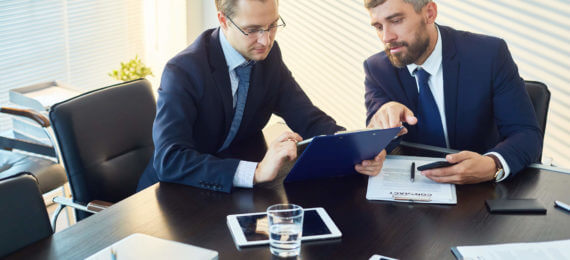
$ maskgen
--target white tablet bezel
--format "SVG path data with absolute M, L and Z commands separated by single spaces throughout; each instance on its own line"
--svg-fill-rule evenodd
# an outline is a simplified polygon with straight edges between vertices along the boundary
M 227 216 L 227 224 L 229 228 L 233 238 L 237 246 L 241 247 L 246 246 L 251 246 L 269 244 L 269 240 L 247 241 L 236 217 L 254 215 L 265 214 L 265 212 L 254 212 L 256 213 L 233 214 Z M 323 235 L 302 236 L 302 241 L 338 238 L 342 236 L 342 234 L 323 207 L 318 207 L 316 208 L 311 208 L 303 209 L 306 211 L 311 210 L 315 210 L 324 223 L 331 233 Z

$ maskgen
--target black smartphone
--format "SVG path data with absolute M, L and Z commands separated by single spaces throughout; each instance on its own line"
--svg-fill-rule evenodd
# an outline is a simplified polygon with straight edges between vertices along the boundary
M 417 170 L 420 171 L 428 170 L 433 169 L 445 167 L 449 167 L 450 166 L 455 165 L 455 163 L 450 163 L 446 161 L 435 161 L 437 162 L 430 163 L 417 167 Z

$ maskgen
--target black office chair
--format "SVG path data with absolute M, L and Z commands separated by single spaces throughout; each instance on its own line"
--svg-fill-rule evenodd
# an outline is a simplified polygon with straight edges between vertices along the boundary
M 37 180 L 32 174 L 26 173 L 22 173 L 0 180 L 0 259 L 17 250 L 49 236 L 53 233 L 45 205 L 38 186 Z
M 547 119 L 550 97 L 551 96 L 550 92 L 545 84 L 540 82 L 534 81 L 525 81 L 525 86 L 531 100 L 540 129 L 541 128 L 543 139 L 544 141 L 544 137 Z M 542 151 L 540 151 L 538 158 L 538 162 L 540 162 L 542 157 Z
M 61 165 L 49 159 L 4 150 L 0 150 L 0 179 L 9 177 L 17 174 L 21 172 L 31 172 L 38 180 L 40 190 L 42 194 L 48 192 L 64 185 L 67 181 L 65 171 Z
M 52 106 L 49 115 L 66 170 L 72 194 L 72 201 L 64 198 L 57 198 L 53 200 L 63 205 L 58 208 L 56 215 L 66 205 L 92 213 L 98 211 L 135 193 L 138 181 L 153 153 L 154 149 L 152 138 L 152 126 L 156 111 L 156 104 L 150 83 L 144 78 L 98 89 L 59 103 Z M 78 221 L 91 214 L 76 210 L 76 217 Z
M 44 194 L 61 186 L 64 196 L 65 192 L 64 186 L 67 181 L 65 170 L 59 160 L 57 149 L 53 144 L 55 143 L 51 130 L 49 121 L 45 116 L 38 112 L 30 109 L 20 109 L 8 107 L 0 107 L 0 113 L 3 113 L 29 119 L 31 123 L 35 123 L 41 126 L 52 145 L 45 144 L 21 138 L 5 136 L 0 136 L 0 179 L 7 178 L 18 174 L 22 172 L 28 172 L 35 176 L 39 185 L 40 192 Z M 55 230 L 55 216 L 52 220 L 52 224 Z

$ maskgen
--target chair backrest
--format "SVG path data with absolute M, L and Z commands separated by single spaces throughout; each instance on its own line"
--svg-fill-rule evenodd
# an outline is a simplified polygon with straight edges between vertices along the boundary
M 528 94 L 529 94 L 532 104 L 533 105 L 538 123 L 541 128 L 543 135 L 544 136 L 550 99 L 551 94 L 546 85 L 543 83 L 535 81 L 525 81 L 525 86 Z
M 150 83 L 144 79 L 140 79 L 98 89 L 59 103 L 52 106 L 49 115 L 69 181 L 74 201 L 80 203 L 87 203 L 94 200 L 101 200 L 109 202 L 117 202 L 135 193 L 139 179 L 153 153 L 154 149 L 152 138 L 152 127 L 156 111 L 156 104 Z M 80 220 L 88 215 L 78 214 L 76 219 Z
M 547 87 L 544 83 L 535 81 L 525 81 L 525 86 L 531 100 L 539 126 L 541 129 L 543 138 L 544 140 L 545 129 L 547 120 L 547 116 L 551 94 Z M 539 154 L 539 163 L 541 157 L 542 151 Z
M 36 180 L 33 175 L 26 173 L 22 173 L 5 179 L 0 180 L 0 259 L 17 250 L 49 236 L 53 233 L 45 205 Z

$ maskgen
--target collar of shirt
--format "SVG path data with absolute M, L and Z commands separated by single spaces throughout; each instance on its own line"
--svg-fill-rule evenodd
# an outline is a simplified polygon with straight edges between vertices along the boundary
M 225 59 L 228 66 L 228 70 L 231 72 L 237 67 L 245 63 L 247 63 L 247 60 L 236 50 L 235 50 L 227 40 L 222 30 L 220 28 L 219 32 L 219 36 L 220 42 Z
M 440 35 L 441 35 L 439 29 L 436 24 L 437 34 L 437 40 L 434 49 L 430 55 L 426 60 L 421 66 L 424 70 L 431 75 L 436 75 L 436 74 L 442 65 L 442 43 Z M 414 63 L 406 65 L 412 77 L 415 77 L 415 71 L 417 67 L 421 67 L 418 65 Z
M 250 63 L 254 64 L 254 61 L 248 61 L 236 50 L 235 50 L 227 40 L 222 30 L 220 28 L 219 33 L 220 42 L 225 59 L 226 63 L 228 66 L 228 71 L 230 79 L 230 86 L 232 97 L 232 107 L 235 108 L 237 100 L 236 95 L 237 90 L 239 83 L 239 79 L 235 70 L 238 67 L 245 64 Z

